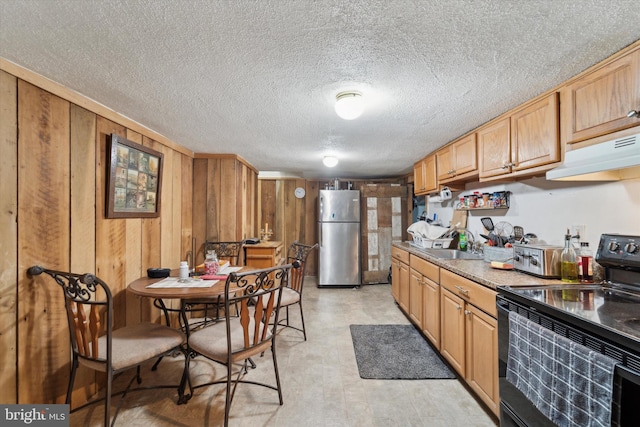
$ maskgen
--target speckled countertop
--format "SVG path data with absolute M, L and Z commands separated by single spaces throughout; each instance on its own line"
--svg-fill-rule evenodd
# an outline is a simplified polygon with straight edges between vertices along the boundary
M 505 285 L 512 286 L 524 286 L 556 284 L 563 283 L 558 279 L 546 279 L 540 278 L 515 270 L 503 270 L 491 268 L 489 263 L 482 260 L 449 260 L 436 258 L 418 249 L 406 242 L 393 241 L 392 245 L 408 252 L 450 271 L 495 290 L 497 286 Z

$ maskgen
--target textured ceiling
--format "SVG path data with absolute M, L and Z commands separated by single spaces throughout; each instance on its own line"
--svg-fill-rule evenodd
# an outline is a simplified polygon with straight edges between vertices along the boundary
M 312 178 L 337 176 L 343 178 L 395 176 L 410 171 L 415 160 L 490 119 L 547 90 L 640 38 L 640 8 L 636 0 L 257 0 L 158 1 L 154 0 L 0 0 L 0 56 L 79 92 L 198 153 L 237 153 L 261 171 L 275 171 Z M 346 89 L 359 89 L 366 98 L 367 108 L 361 119 L 344 122 L 332 110 L 336 93 Z M 341 162 L 335 169 L 324 168 L 320 161 L 325 154 L 335 154 Z

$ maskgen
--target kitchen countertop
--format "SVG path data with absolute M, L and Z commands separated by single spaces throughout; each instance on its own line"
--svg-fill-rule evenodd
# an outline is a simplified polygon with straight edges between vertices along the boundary
M 558 279 L 545 279 L 534 276 L 515 270 L 501 270 L 490 267 L 490 263 L 480 260 L 473 260 L 457 259 L 453 260 L 436 258 L 426 253 L 406 242 L 395 241 L 391 244 L 400 249 L 406 250 L 410 253 L 450 271 L 495 290 L 497 286 L 520 286 L 547 285 L 565 283 Z

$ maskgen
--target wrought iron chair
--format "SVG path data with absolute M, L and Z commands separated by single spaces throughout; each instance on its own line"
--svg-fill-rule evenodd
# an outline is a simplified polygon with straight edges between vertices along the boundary
M 140 365 L 144 362 L 161 356 L 182 352 L 185 356 L 185 369 L 188 365 L 185 349 L 181 346 L 186 338 L 180 331 L 160 324 L 141 323 L 113 330 L 114 315 L 112 294 L 106 283 L 94 275 L 86 273 L 80 274 L 51 270 L 38 266 L 33 266 L 27 270 L 29 276 L 34 277 L 44 273 L 52 277 L 62 289 L 67 316 L 72 356 L 70 377 L 65 403 L 71 405 L 72 392 L 77 368 L 81 365 L 106 374 L 106 389 L 104 398 L 96 398 L 72 410 L 75 411 L 103 400 L 105 401 L 104 426 L 109 426 L 111 401 L 112 396 L 122 394 L 110 425 L 114 424 L 126 392 L 152 388 L 176 388 L 178 392 L 178 403 L 184 403 L 188 398 L 183 393 L 189 378 L 184 371 L 179 385 L 162 385 L 150 387 L 138 387 L 130 389 L 134 380 L 141 384 Z M 135 367 L 137 373 L 132 377 L 124 391 L 113 394 L 112 385 L 114 375 Z
M 211 322 L 219 320 L 219 313 L 224 307 L 224 303 L 220 296 L 214 300 L 190 299 L 182 301 L 187 307 L 187 311 L 191 313 L 190 328 L 194 329 L 199 327 L 206 326 Z M 210 251 L 214 251 L 220 261 L 227 260 L 231 266 L 238 266 L 244 242 L 242 241 L 206 241 L 204 244 L 204 253 L 206 254 Z
M 227 374 L 225 379 L 210 382 L 191 387 L 193 390 L 214 384 L 226 383 L 225 411 L 224 425 L 228 426 L 230 407 L 238 383 L 247 383 L 277 390 L 280 406 L 283 401 L 276 355 L 276 328 L 271 328 L 266 320 L 274 316 L 277 322 L 280 303 L 281 289 L 287 285 L 290 271 L 299 267 L 299 262 L 269 268 L 230 274 L 225 282 L 225 321 L 216 323 L 196 331 L 189 335 L 187 343 L 189 355 L 188 360 L 199 355 L 226 366 Z M 271 348 L 275 377 L 275 385 L 241 379 L 248 372 L 247 366 L 252 356 L 262 353 Z M 239 311 L 237 315 L 231 314 L 230 308 L 237 304 Z M 233 372 L 235 366 L 238 371 Z M 187 360 L 187 373 L 189 363 Z
M 291 263 L 296 260 L 301 264 L 300 268 L 291 271 L 291 276 L 287 287 L 282 289 L 281 307 L 285 309 L 286 316 L 280 320 L 280 325 L 301 331 L 306 342 L 306 331 L 302 306 L 302 293 L 306 271 L 307 259 L 310 253 L 319 246 L 317 243 L 313 245 L 305 245 L 295 241 L 288 247 L 287 262 Z M 299 306 L 301 321 L 301 328 L 297 327 L 290 324 L 289 317 L 289 307 L 296 304 Z

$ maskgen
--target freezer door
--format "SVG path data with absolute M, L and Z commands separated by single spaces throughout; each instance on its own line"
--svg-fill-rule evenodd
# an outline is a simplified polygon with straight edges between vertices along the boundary
M 319 194 L 318 205 L 319 211 L 318 220 L 322 222 L 360 222 L 360 190 L 320 190 Z
M 319 265 L 318 286 L 358 286 L 361 284 L 360 273 L 360 224 L 356 222 L 350 223 L 319 223 L 320 229 Z

